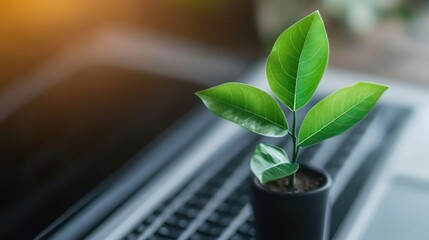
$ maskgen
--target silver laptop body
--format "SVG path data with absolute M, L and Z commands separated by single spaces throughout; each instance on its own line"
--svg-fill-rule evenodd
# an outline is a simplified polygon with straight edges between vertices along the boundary
M 323 168 L 329 168 L 335 180 L 331 195 L 333 209 L 333 220 L 331 228 L 331 239 L 356 239 L 428 239 L 429 235 L 429 108 L 429 90 L 425 87 L 414 85 L 405 81 L 398 81 L 336 69 L 329 67 L 315 96 L 320 98 L 344 86 L 360 81 L 373 81 L 391 86 L 382 98 L 380 106 L 361 129 L 354 129 L 344 135 L 328 140 L 313 150 L 308 150 L 306 163 Z M 248 163 L 251 150 L 256 143 L 269 141 L 287 146 L 287 142 L 276 139 L 258 138 L 233 124 L 217 118 L 199 106 L 151 145 L 149 149 L 136 156 L 136 161 L 124 171 L 122 176 L 109 185 L 108 189 L 77 211 L 71 209 L 72 214 L 66 214 L 42 234 L 39 238 L 62 239 L 74 239 L 79 229 L 85 229 L 89 222 L 98 221 L 83 237 L 87 239 L 150 239 L 161 231 L 167 220 L 213 179 L 219 179 L 216 173 L 230 171 L 216 191 L 207 194 L 211 195 L 177 236 L 177 239 L 191 239 L 218 208 L 233 195 L 236 200 L 245 193 L 241 186 L 247 185 L 250 174 Z M 185 57 L 191 58 L 203 67 L 193 80 L 192 68 L 181 61 L 182 79 L 192 81 L 200 81 L 205 72 L 222 75 L 218 70 L 232 71 L 240 65 L 240 61 L 232 61 L 221 54 L 203 50 L 192 53 L 185 51 L 179 52 L 161 67 L 151 63 L 163 58 L 149 51 L 133 51 L 140 46 L 131 47 L 134 41 L 130 39 L 115 39 L 115 44 L 108 44 L 111 56 L 89 61 L 88 65 L 104 62 L 122 67 L 160 74 L 171 75 L 175 72 L 162 70 L 178 68 L 175 64 Z M 215 239 L 231 239 L 252 218 L 247 197 L 243 197 L 240 207 L 225 227 L 221 229 Z M 262 60 L 248 69 L 237 81 L 247 83 L 267 90 L 264 62 Z M 103 218 L 97 219 L 98 212 L 107 206 L 115 204 L 115 209 Z M 157 165 L 162 165 L 161 169 L 148 179 L 142 172 Z M 109 61 L 119 57 L 135 58 L 127 61 Z M 229 162 L 217 158 L 231 159 L 235 168 L 227 169 Z M 118 205 L 115 199 L 123 195 L 129 196 Z M 142 159 L 153 158 L 152 166 L 147 166 Z M 206 85 L 215 85 L 222 81 L 209 80 Z M 94 55 L 104 52 L 98 48 Z M 149 218 L 150 224 L 144 224 Z

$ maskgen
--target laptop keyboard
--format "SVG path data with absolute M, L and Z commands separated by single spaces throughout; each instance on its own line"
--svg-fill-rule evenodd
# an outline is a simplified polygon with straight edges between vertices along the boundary
M 123 239 L 149 239 L 153 240 L 172 239 L 177 239 L 182 236 L 188 236 L 183 239 L 215 239 L 227 228 L 234 218 L 248 202 L 247 187 L 247 179 L 250 175 L 248 163 L 237 157 L 222 166 L 213 166 L 219 170 L 207 179 L 207 175 L 203 174 L 184 186 L 181 191 L 175 193 L 155 210 L 152 214 L 143 221 L 129 234 Z M 200 186 L 194 189 L 193 183 Z
M 255 231 L 253 227 L 253 220 L 249 203 L 249 180 L 253 177 L 250 172 L 248 159 L 250 158 L 249 153 L 259 139 L 255 139 L 249 147 L 241 150 L 228 161 L 216 161 L 209 166 L 212 171 L 203 171 L 163 202 L 147 217 L 137 224 L 133 230 L 123 237 L 124 240 L 135 240 L 139 239 L 158 240 L 180 239 L 201 240 L 221 239 L 228 240 L 244 240 L 255 239 Z M 359 142 L 367 127 L 375 118 L 383 118 L 387 125 L 384 137 L 391 135 L 397 130 L 399 125 L 404 122 L 401 116 L 405 116 L 403 109 L 399 109 L 388 106 L 383 106 L 374 111 L 354 128 L 347 132 L 345 140 L 340 143 L 335 152 L 335 158 L 325 164 L 325 168 L 334 178 L 341 169 L 357 142 Z M 352 204 L 354 199 L 342 200 L 341 205 L 334 204 L 332 219 L 331 235 L 332 237 Z M 304 149 L 301 155 L 301 163 L 310 162 L 319 150 L 323 144 L 319 144 L 312 147 Z M 346 187 L 347 191 L 358 192 L 364 186 L 354 183 L 347 184 L 354 188 Z M 386 146 L 381 146 L 377 148 L 385 150 Z M 368 174 L 369 168 L 363 169 Z

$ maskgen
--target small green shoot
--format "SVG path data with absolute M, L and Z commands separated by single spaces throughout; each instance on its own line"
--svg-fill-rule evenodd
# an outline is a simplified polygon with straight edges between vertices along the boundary
M 270 181 L 278 179 L 282 177 L 286 177 L 292 174 L 298 170 L 299 166 L 297 163 L 291 163 L 287 155 L 284 150 L 276 146 L 260 143 L 255 149 L 253 153 L 250 166 L 252 171 L 262 184 L 265 184 Z

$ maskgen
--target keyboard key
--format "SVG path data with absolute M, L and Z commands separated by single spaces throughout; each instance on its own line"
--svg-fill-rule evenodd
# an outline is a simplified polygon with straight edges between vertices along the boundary
M 211 214 L 210 215 L 207 220 L 208 221 L 215 224 L 220 224 L 220 220 L 222 219 L 222 216 L 219 214 L 215 212 L 214 212 Z
M 246 240 L 248 239 L 238 234 L 233 235 L 230 239 L 231 240 Z
M 137 239 L 137 235 L 133 233 L 129 234 L 125 239 L 126 240 L 136 240 Z
M 144 224 L 140 224 L 135 228 L 135 232 L 137 233 L 141 233 L 145 230 L 147 226 Z
M 165 203 L 164 203 L 159 206 L 157 208 L 154 212 L 154 214 L 158 215 L 162 213 L 166 207 L 167 207 L 169 206 Z
M 246 194 L 241 194 L 234 192 L 231 195 L 231 197 L 227 199 L 231 199 L 232 203 L 236 204 L 237 205 L 244 205 L 249 202 L 249 196 Z
M 210 198 L 202 196 L 194 195 L 188 200 L 187 204 L 197 207 L 201 207 L 200 208 L 206 205 L 206 204 L 210 199 Z
M 204 240 L 203 237 L 199 234 L 195 234 L 189 238 L 191 239 L 189 240 Z
M 230 176 L 225 176 L 219 175 L 221 176 L 216 176 L 211 179 L 211 180 L 206 183 L 209 185 L 210 185 L 210 187 L 218 188 L 223 185 L 228 178 Z
M 175 215 L 177 214 L 173 215 L 167 219 L 166 224 L 183 229 L 184 229 L 189 225 L 190 219 L 188 218 L 182 217 L 179 215 Z
M 214 240 L 218 238 L 216 237 L 214 237 L 212 236 L 199 233 L 197 233 L 193 235 L 190 238 L 190 240 Z
M 243 224 L 239 227 L 238 232 L 238 233 L 248 236 L 255 236 L 255 230 L 252 224 L 246 222 L 246 223 Z
M 183 229 L 187 228 L 189 224 L 190 220 L 191 219 L 187 218 L 181 217 L 177 215 L 173 215 L 167 219 L 166 224 Z
M 216 225 L 212 224 L 206 222 L 199 227 L 197 231 L 204 234 L 214 236 L 219 236 L 222 232 L 223 230 L 224 229 Z
M 217 192 L 218 188 L 214 188 L 209 186 L 203 186 L 203 188 L 198 191 L 197 194 L 207 197 L 211 198 L 216 192 Z
M 164 237 L 173 238 L 171 239 L 176 239 L 182 233 L 182 229 L 170 226 L 164 225 L 157 231 L 156 235 Z
M 147 226 L 148 225 L 154 222 L 155 220 L 158 216 L 158 215 L 154 213 L 150 215 L 144 220 L 144 222 Z
M 159 236 L 152 236 L 147 239 L 148 240 L 172 240 L 172 238 Z
M 229 215 L 235 215 L 241 210 L 243 206 L 236 205 L 230 204 L 226 203 L 228 202 L 224 202 L 220 204 L 216 210 L 216 211 Z
M 230 205 L 229 205 L 224 202 L 222 203 L 218 206 L 217 211 L 224 213 L 229 213 L 230 211 Z
M 222 226 L 226 226 L 229 225 L 233 218 L 233 216 L 227 215 L 216 211 L 211 214 L 210 215 L 207 220 L 210 223 Z
M 252 236 L 252 237 L 247 236 L 243 236 L 242 234 L 237 233 L 235 234 L 230 238 L 228 239 L 231 240 L 256 240 L 256 238 Z
M 177 210 L 177 214 L 184 216 L 191 219 L 195 218 L 198 214 L 199 213 L 199 209 L 194 208 L 186 206 L 183 206 Z

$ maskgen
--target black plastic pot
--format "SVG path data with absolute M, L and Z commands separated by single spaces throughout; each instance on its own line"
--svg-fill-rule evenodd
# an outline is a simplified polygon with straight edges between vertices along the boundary
M 300 166 L 299 171 L 312 171 L 322 175 L 325 179 L 324 184 L 319 188 L 308 192 L 298 193 L 281 193 L 272 191 L 261 185 L 255 177 L 252 183 L 252 205 L 255 221 L 256 236 L 258 240 L 323 240 L 327 239 L 328 229 L 330 221 L 330 206 L 328 197 L 332 182 L 331 177 L 324 171 L 306 166 Z

